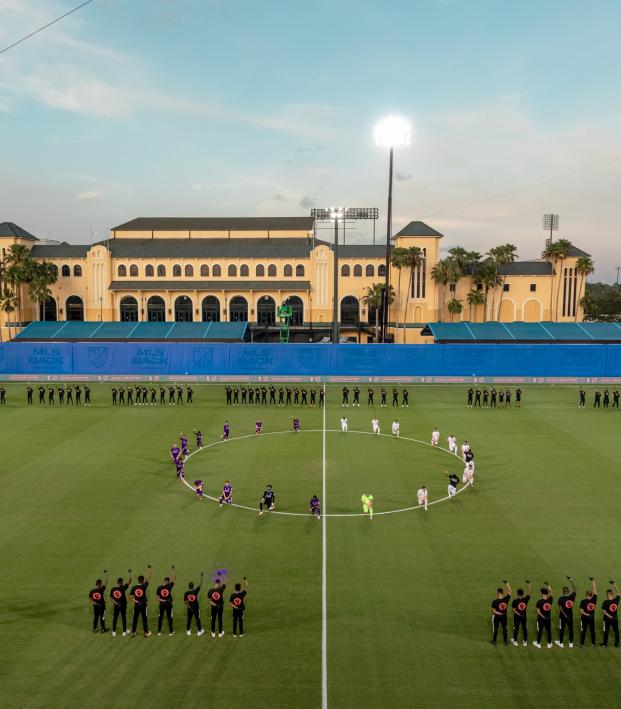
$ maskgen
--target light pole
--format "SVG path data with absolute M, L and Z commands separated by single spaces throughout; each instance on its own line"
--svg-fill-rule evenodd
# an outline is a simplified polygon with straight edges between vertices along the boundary
M 381 308 L 382 316 L 381 341 L 386 342 L 388 331 L 389 307 L 390 277 L 391 245 L 392 217 L 392 196 L 393 174 L 394 148 L 409 146 L 411 137 L 411 124 L 405 119 L 398 116 L 391 116 L 382 120 L 375 126 L 374 133 L 376 145 L 389 149 L 389 171 L 387 219 L 386 254 L 385 271 L 385 282 L 383 291 Z

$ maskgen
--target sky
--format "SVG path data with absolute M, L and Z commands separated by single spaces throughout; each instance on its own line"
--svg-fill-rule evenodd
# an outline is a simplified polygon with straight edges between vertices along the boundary
M 413 123 L 412 145 L 396 150 L 393 213 L 394 231 L 413 220 L 423 220 L 444 234 L 443 250 L 458 245 L 483 252 L 500 243 L 515 243 L 521 258 L 539 258 L 543 246 L 542 213 L 560 214 L 559 235 L 590 253 L 597 264 L 593 280 L 614 281 L 621 262 L 619 225 L 621 174 L 621 79 L 618 29 L 621 24 L 621 3 L 616 0 L 523 0 L 517 4 L 493 0 L 313 0 L 96 0 L 69 17 L 0 56 L 0 221 L 13 221 L 37 236 L 79 243 L 105 238 L 110 228 L 138 216 L 305 216 L 313 206 L 375 206 L 381 209 L 376 238 L 385 240 L 388 169 L 387 151 L 374 145 L 373 126 L 386 115 L 402 115 Z M 0 0 L 0 49 L 77 5 L 79 0 Z M 363 222 L 345 235 L 348 243 L 370 241 L 370 226 Z

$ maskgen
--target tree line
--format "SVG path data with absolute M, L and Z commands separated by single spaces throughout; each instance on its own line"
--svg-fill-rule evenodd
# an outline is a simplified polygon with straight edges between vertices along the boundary
M 599 283 L 588 283 L 586 289 L 585 295 L 581 302 L 584 308 L 585 319 L 591 321 L 602 321 L 617 322 L 621 321 L 621 285 L 617 284 L 608 284 L 597 282 Z

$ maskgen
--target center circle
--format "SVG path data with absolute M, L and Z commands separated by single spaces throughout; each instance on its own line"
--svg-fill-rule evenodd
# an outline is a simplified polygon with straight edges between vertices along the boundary
M 297 432 L 290 430 L 264 432 L 260 435 L 250 434 L 215 441 L 191 452 L 186 458 L 186 478 L 182 481 L 190 491 L 194 492 L 193 486 L 187 478 L 194 478 L 195 474 L 188 471 L 192 469 L 191 460 L 201 452 L 215 449 L 220 454 L 237 442 L 250 440 L 257 441 L 276 436 L 291 436 L 297 440 L 308 434 L 318 434 L 319 444 L 316 451 L 306 459 L 297 455 L 294 465 L 299 469 L 310 468 L 316 477 L 316 484 L 306 496 L 308 500 L 315 494 L 321 492 L 322 457 L 321 436 L 323 429 L 308 429 Z M 325 429 L 326 435 L 344 437 L 359 435 L 371 437 L 384 441 L 389 439 L 395 445 L 408 447 L 403 442 L 424 446 L 427 453 L 447 461 L 443 465 L 461 478 L 461 473 L 453 467 L 463 465 L 462 458 L 446 449 L 415 438 L 404 436 L 396 437 L 389 434 L 378 434 L 366 431 L 350 430 L 345 434 L 339 429 Z M 358 502 L 362 493 L 374 494 L 375 503 L 381 505 L 381 496 L 371 488 L 377 489 L 390 484 L 389 480 L 379 477 L 370 484 L 360 483 L 360 488 L 354 498 Z M 272 515 L 298 517 L 310 517 L 309 512 L 279 510 L 279 486 L 275 483 L 276 501 L 276 509 L 268 513 Z M 236 470 L 232 469 L 228 476 L 226 472 L 220 473 L 218 483 L 221 487 L 227 479 L 231 481 L 233 488 L 233 500 L 240 494 L 247 498 L 245 486 L 241 493 L 235 483 Z M 422 505 L 415 504 L 386 510 L 374 510 L 374 516 L 395 514 L 423 509 Z M 197 478 L 202 476 L 204 487 L 213 490 L 213 473 L 211 463 L 205 473 L 196 473 Z M 328 512 L 323 516 L 330 517 L 363 517 L 368 515 L 362 512 Z M 335 462 L 328 457 L 327 466 L 327 477 L 328 485 L 333 484 L 335 477 Z M 256 501 L 260 499 L 262 491 L 267 483 L 273 484 L 274 480 L 267 478 L 256 485 Z M 233 502 L 228 506 L 259 513 L 259 507 Z M 449 497 L 445 494 L 437 499 L 429 499 L 428 507 L 447 501 Z M 204 491 L 202 496 L 214 502 L 219 502 L 219 495 L 215 496 Z M 436 480 L 435 488 L 446 490 L 447 481 L 438 485 Z M 378 477 L 382 474 L 381 461 L 376 462 Z M 417 460 L 408 459 L 404 462 L 412 465 L 415 471 Z M 468 485 L 460 485 L 457 495 L 464 491 Z M 425 474 L 420 474 L 420 484 L 425 484 Z M 270 452 L 274 451 L 277 444 L 270 444 Z M 236 457 L 237 468 L 239 472 L 239 457 Z M 402 464 L 404 459 L 399 455 L 399 459 Z M 295 469 L 289 473 L 295 476 Z M 322 500 L 322 515 L 324 501 Z

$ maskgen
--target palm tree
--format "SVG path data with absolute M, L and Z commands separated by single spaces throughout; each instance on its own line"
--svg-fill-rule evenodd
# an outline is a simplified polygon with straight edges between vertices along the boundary
M 594 272 L 594 262 L 589 256 L 578 257 L 575 267 L 576 273 L 580 275 L 581 278 L 578 293 L 581 293 L 585 279 Z M 577 308 L 575 316 L 576 322 L 578 321 L 578 316 L 579 308 Z M 582 301 L 585 298 L 580 298 L 580 305 L 582 305 Z
M 497 272 L 497 268 L 492 258 L 487 258 L 477 266 L 477 280 L 484 285 L 484 321 L 487 321 L 488 301 L 489 290 L 491 289 L 494 293 L 496 288 L 500 283 L 501 279 Z
M 463 310 L 463 306 L 462 301 L 454 297 L 447 303 L 447 309 L 451 317 L 451 324 L 453 321 L 453 315 L 460 314 Z
M 375 308 L 375 338 L 377 343 L 379 340 L 379 314 L 382 304 L 385 284 L 381 283 L 373 283 L 372 286 L 368 287 L 365 295 L 363 296 L 362 301 L 366 306 L 368 312 L 371 308 Z M 388 305 L 392 304 L 395 294 L 392 286 L 390 284 L 388 294 Z
M 472 309 L 474 305 L 476 315 L 476 306 L 483 304 L 485 304 L 485 295 L 483 291 L 474 288 L 469 291 L 467 296 L 467 300 L 469 307 L 469 320 L 472 320 Z
M 402 269 L 406 266 L 405 255 L 408 250 L 402 247 L 397 247 L 392 251 L 391 262 L 391 266 L 398 270 L 397 300 L 397 329 L 399 324 L 399 315 L 401 311 L 400 304 L 401 306 L 401 277 Z
M 423 265 L 424 257 L 422 250 L 418 247 L 410 247 L 405 249 L 405 253 L 403 256 L 404 266 L 409 268 L 409 274 L 408 287 L 404 312 L 403 327 L 403 338 L 404 344 L 406 339 L 406 324 L 409 302 L 414 286 L 414 272 Z
M 556 243 L 558 258 L 560 262 L 559 267 L 558 281 L 555 311 L 555 318 L 558 322 L 558 314 L 559 298 L 563 276 L 563 262 L 569 254 L 572 247 L 571 241 L 564 239 L 559 239 Z
M 5 287 L 0 293 L 0 307 L 7 316 L 6 320 L 9 333 L 9 341 L 11 338 L 11 323 L 9 319 L 9 314 L 14 312 L 19 301 L 14 292 L 9 287 Z
M 451 267 L 448 259 L 440 259 L 433 267 L 431 271 L 431 278 L 440 288 L 441 297 L 438 318 L 441 323 L 444 309 L 445 289 L 446 285 L 449 283 L 451 276 Z
M 517 257 L 517 247 L 508 243 L 493 248 L 488 252 L 496 267 L 496 274 L 500 276 L 500 268 L 505 265 L 514 262 Z M 498 310 L 496 319 L 499 321 L 506 277 L 501 277 L 497 285 L 501 286 Z M 496 285 L 494 285 L 494 303 L 495 301 L 495 295 Z M 493 303 L 492 312 L 495 309 Z
M 52 294 L 49 286 L 56 282 L 57 278 L 57 274 L 56 270 L 51 263 L 47 262 L 40 263 L 33 261 L 30 267 L 28 283 L 28 292 L 31 299 L 36 303 L 37 307 L 43 304 L 42 312 L 43 316 L 43 320 L 45 320 L 45 304 Z
M 556 270 L 556 266 L 557 262 L 560 257 L 560 250 L 557 245 L 557 242 L 551 241 L 547 243 L 541 257 L 552 262 L 553 270 Z M 549 312 L 550 320 L 553 320 L 552 312 L 554 291 L 554 278 L 551 281 L 550 297 Z
M 32 269 L 33 260 L 27 247 L 19 244 L 12 244 L 9 248 L 4 261 L 5 272 L 5 276 L 7 280 L 11 285 L 14 297 L 17 298 L 17 305 L 20 323 L 22 322 L 21 301 L 22 303 L 21 292 L 22 284 L 28 281 L 29 275 Z

